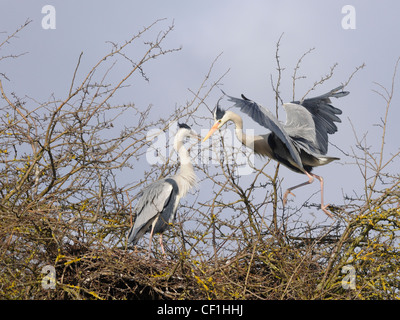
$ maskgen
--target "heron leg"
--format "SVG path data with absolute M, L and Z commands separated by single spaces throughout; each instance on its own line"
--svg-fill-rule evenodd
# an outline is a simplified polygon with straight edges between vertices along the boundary
M 166 255 L 163 244 L 163 240 L 161 232 L 159 235 L 159 241 L 161 248 L 162 252 L 165 258 Z
M 152 239 L 155 226 L 155 225 L 157 221 L 157 218 L 153 224 L 152 223 L 151 233 L 150 231 L 149 241 L 148 256 L 147 258 L 150 259 L 151 251 Z
M 288 195 L 290 194 L 294 196 L 295 196 L 291 191 L 300 187 L 310 184 L 314 181 L 314 176 L 316 175 L 312 175 L 307 172 L 306 173 L 309 178 L 309 180 L 305 182 L 287 189 L 285 193 L 284 194 L 283 201 L 283 205 L 286 206 L 287 200 Z
M 306 172 L 307 176 L 310 177 L 308 181 L 295 186 L 287 189 L 284 195 L 283 200 L 283 205 L 285 206 L 287 202 L 287 196 L 290 194 L 294 196 L 295 196 L 291 191 L 297 188 L 310 184 L 314 181 L 314 177 L 315 178 L 320 181 L 321 191 L 321 210 L 331 218 L 334 219 L 334 217 L 327 209 L 328 205 L 330 204 L 325 205 L 324 202 L 324 194 L 323 190 L 324 184 L 323 179 L 322 177 L 315 174 L 310 173 Z
M 311 175 L 320 181 L 321 189 L 321 210 L 331 218 L 334 219 L 334 217 L 327 209 L 327 207 L 330 205 L 328 204 L 324 205 L 324 197 L 323 188 L 324 184 L 323 179 L 322 177 L 314 174 Z

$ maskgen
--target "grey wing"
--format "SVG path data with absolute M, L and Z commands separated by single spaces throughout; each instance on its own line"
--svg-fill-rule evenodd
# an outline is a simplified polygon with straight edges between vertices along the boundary
M 286 122 L 284 126 L 286 131 L 293 140 L 294 138 L 295 144 L 299 141 L 302 142 L 302 147 L 307 149 L 319 149 L 316 136 L 316 130 L 315 123 L 313 119 L 312 114 L 305 108 L 302 105 L 294 103 L 284 103 L 283 106 L 286 112 Z
M 173 191 L 173 186 L 164 179 L 152 183 L 143 190 L 140 198 L 134 208 L 134 212 L 136 213 L 136 217 L 135 222 L 128 235 L 128 242 L 135 244 L 143 235 L 148 229 L 155 219 L 157 218 L 169 201 Z
M 337 92 L 343 89 L 343 85 L 338 87 L 323 95 L 301 101 L 295 101 L 292 103 L 284 104 L 287 115 L 287 120 L 285 126 L 285 128 L 290 136 L 301 141 L 309 146 L 310 151 L 317 152 L 323 155 L 327 154 L 328 146 L 328 134 L 334 134 L 337 130 L 336 122 L 342 122 L 338 116 L 343 112 L 341 110 L 332 106 L 330 98 L 333 97 L 337 98 L 344 97 L 350 93 L 346 91 Z
M 172 185 L 173 189 L 170 197 L 168 201 L 165 205 L 154 228 L 154 233 L 163 233 L 170 225 L 175 219 L 175 215 L 179 202 L 179 198 L 178 196 L 179 192 L 179 188 L 176 181 L 171 178 L 166 178 L 165 181 Z
M 285 145 L 289 151 L 293 159 L 299 168 L 303 168 L 303 166 L 299 154 L 292 141 L 289 135 L 285 130 L 283 126 L 273 114 L 268 110 L 259 105 L 255 102 L 248 99 L 242 94 L 242 99 L 232 97 L 228 95 L 229 100 L 235 103 L 234 107 L 239 107 L 241 111 L 250 116 L 254 121 L 268 129 L 276 135 Z

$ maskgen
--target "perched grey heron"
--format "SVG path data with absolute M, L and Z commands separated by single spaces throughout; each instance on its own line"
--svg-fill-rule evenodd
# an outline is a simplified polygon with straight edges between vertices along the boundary
M 234 122 L 236 135 L 241 142 L 248 147 L 253 149 L 256 154 L 268 157 L 275 160 L 298 173 L 306 174 L 309 180 L 286 190 L 283 199 L 283 204 L 286 205 L 288 194 L 294 195 L 291 191 L 295 189 L 312 183 L 315 177 L 320 181 L 321 191 L 321 208 L 329 217 L 333 218 L 332 214 L 326 210 L 328 206 L 324 204 L 323 189 L 323 178 L 311 172 L 314 167 L 327 164 L 340 158 L 326 156 L 328 148 L 328 134 L 334 134 L 337 130 L 336 122 L 342 122 L 337 115 L 342 114 L 341 110 L 332 106 L 330 98 L 338 98 L 348 95 L 348 91 L 343 91 L 343 86 L 339 86 L 327 93 L 317 97 L 282 104 L 286 111 L 286 123 L 282 124 L 272 113 L 255 102 L 248 99 L 243 95 L 241 99 L 228 96 L 229 100 L 237 107 L 259 124 L 270 130 L 270 134 L 250 136 L 243 133 L 243 119 L 234 112 L 221 109 L 218 102 L 214 112 L 215 123 L 203 140 L 205 141 L 218 129 L 229 121 Z
M 142 190 L 138 201 L 133 210 L 136 214 L 136 218 L 134 224 L 130 230 L 128 237 L 128 242 L 134 246 L 145 233 L 150 231 L 149 244 L 149 255 L 150 257 L 152 238 L 154 233 L 159 233 L 159 240 L 163 254 L 165 255 L 165 251 L 163 245 L 162 234 L 173 222 L 175 218 L 180 199 L 186 195 L 190 189 L 196 185 L 196 178 L 188 151 L 184 146 L 184 141 L 187 137 L 199 140 L 199 136 L 186 124 L 178 124 L 179 128 L 174 139 L 174 150 L 178 153 L 180 162 L 180 170 L 176 175 L 153 182 Z

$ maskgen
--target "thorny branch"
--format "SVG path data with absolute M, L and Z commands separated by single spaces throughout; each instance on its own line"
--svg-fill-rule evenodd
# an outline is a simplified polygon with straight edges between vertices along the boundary
M 134 206 L 139 192 L 147 183 L 176 172 L 178 163 L 166 155 L 164 163 L 142 166 L 151 140 L 145 135 L 152 127 L 166 132 L 179 118 L 202 126 L 206 120 L 212 123 L 212 114 L 204 115 L 203 111 L 215 103 L 213 93 L 226 74 L 215 76 L 212 71 L 220 56 L 215 59 L 197 89 L 189 89 L 193 96 L 185 105 L 176 107 L 168 118 L 161 119 L 154 115 L 153 106 L 113 105 L 110 98 L 118 94 L 133 74 L 139 73 L 146 81 L 145 66 L 152 60 L 180 49 L 164 49 L 164 40 L 173 29 L 173 24 L 159 33 L 153 41 L 147 41 L 139 58 L 132 58 L 125 49 L 162 22 L 158 20 L 121 45 L 112 42 L 111 50 L 85 72 L 81 68 L 82 53 L 79 57 L 66 96 L 43 102 L 9 93 L 9 86 L 0 83 L 1 100 L 0 141 L 0 297 L 11 299 L 312 299 L 399 299 L 399 278 L 400 188 L 399 176 L 393 168 L 400 158 L 400 150 L 388 151 L 386 144 L 388 126 L 392 125 L 389 113 L 395 94 L 395 78 L 399 61 L 395 65 L 390 89 L 378 84 L 378 93 L 385 101 L 385 111 L 378 128 L 383 131 L 380 145 L 367 145 L 365 133 L 360 139 L 355 131 L 355 148 L 346 155 L 359 170 L 366 189 L 330 208 L 339 217 L 335 223 L 310 221 L 304 213 L 307 203 L 283 209 L 280 205 L 281 185 L 280 168 L 271 161 L 250 157 L 250 151 L 242 146 L 227 144 L 234 137 L 227 128 L 209 145 L 193 146 L 193 160 L 199 180 L 199 189 L 182 202 L 174 226 L 164 235 L 168 253 L 165 260 L 156 248 L 151 260 L 142 259 L 148 246 L 144 241 L 134 250 L 127 246 L 126 234 L 135 217 Z M 271 80 L 277 108 L 281 100 L 280 89 L 285 81 L 283 63 L 278 55 L 282 36 L 276 46 L 277 78 L 276 84 Z M 46 291 L 40 286 L 45 275 L 40 272 L 45 265 L 54 266 L 56 271 L 56 289 Z M 343 279 L 342 268 L 351 264 L 356 270 L 356 289 L 345 290 L 341 285 Z M 118 59 L 127 65 L 126 72 L 116 83 L 109 83 L 109 73 Z M 289 84 L 295 89 L 302 60 L 314 49 L 310 49 L 298 60 Z M 241 176 L 238 155 L 242 156 L 253 173 Z M 337 66 L 333 65 L 329 73 L 314 83 L 310 91 L 331 78 Z M 345 85 L 350 85 L 362 64 L 350 76 Z M 130 182 L 122 184 L 120 177 L 129 173 Z M 3 41 L 0 47 L 9 43 L 15 34 Z M 120 125 L 125 118 L 131 119 L 129 125 Z

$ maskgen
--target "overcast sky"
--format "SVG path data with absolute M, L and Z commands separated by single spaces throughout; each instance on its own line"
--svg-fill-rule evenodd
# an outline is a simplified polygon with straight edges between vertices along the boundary
M 0 61 L 0 72 L 5 72 L 10 81 L 3 85 L 20 96 L 27 95 L 41 101 L 47 101 L 52 94 L 60 98 L 66 96 L 79 54 L 84 51 L 82 67 L 90 67 L 111 48 L 105 41 L 122 42 L 157 19 L 166 18 L 158 28 L 166 28 L 174 21 L 175 28 L 166 41 L 166 47 L 182 47 L 182 50 L 149 63 L 145 70 L 149 78 L 149 82 L 136 78 L 132 80 L 133 86 L 117 95 L 119 102 L 146 106 L 150 104 L 164 111 L 184 103 L 192 97 L 187 88 L 197 89 L 214 59 L 222 52 L 214 71 L 215 80 L 226 71 L 231 70 L 223 80 L 223 88 L 229 95 L 238 96 L 242 93 L 266 107 L 274 107 L 274 95 L 270 83 L 270 74 L 275 75 L 276 63 L 274 59 L 277 39 L 284 33 L 281 43 L 281 64 L 286 68 L 283 74 L 282 95 L 287 102 L 291 100 L 291 76 L 295 65 L 300 56 L 312 47 L 316 48 L 303 62 L 301 72 L 308 77 L 298 82 L 296 96 L 301 97 L 334 63 L 338 63 L 334 77 L 317 90 L 316 95 L 324 93 L 345 81 L 358 65 L 365 63 L 366 67 L 357 74 L 347 88 L 352 94 L 342 99 L 333 101 L 335 105 L 343 110 L 342 123 L 331 141 L 348 152 L 355 144 L 349 118 L 359 133 L 368 132 L 369 144 L 379 143 L 375 136 L 380 131 L 375 125 L 384 114 L 385 102 L 371 89 L 377 89 L 374 81 L 390 88 L 394 66 L 400 54 L 400 42 L 399 1 L 254 1 L 207 1 L 49 1 L 18 0 L 14 1 L 1 1 L 0 30 L 10 34 L 28 18 L 34 20 L 1 54 L 29 52 L 17 59 Z M 331 146 L 328 155 L 342 157 L 340 161 L 314 171 L 326 178 L 326 202 L 342 201 L 342 190 L 349 193 L 356 185 L 360 186 L 360 176 L 347 158 Z M 400 117 L 399 97 L 395 95 L 390 115 L 387 148 L 393 152 L 398 149 L 399 128 L 396 122 Z M 56 8 L 56 30 L 42 29 L 42 7 L 49 4 Z M 355 29 L 343 29 L 342 21 L 346 15 L 341 9 L 350 4 L 355 10 Z M 288 171 L 281 171 L 286 175 L 285 186 L 302 182 L 305 177 Z M 263 130 L 246 120 L 244 127 Z M 314 192 L 319 189 L 316 183 L 305 192 Z M 203 128 L 209 128 L 210 123 L 204 123 Z M 215 103 L 220 94 L 215 92 Z M 0 33 L 0 40 L 7 35 Z M 318 202 L 318 194 L 313 201 Z

